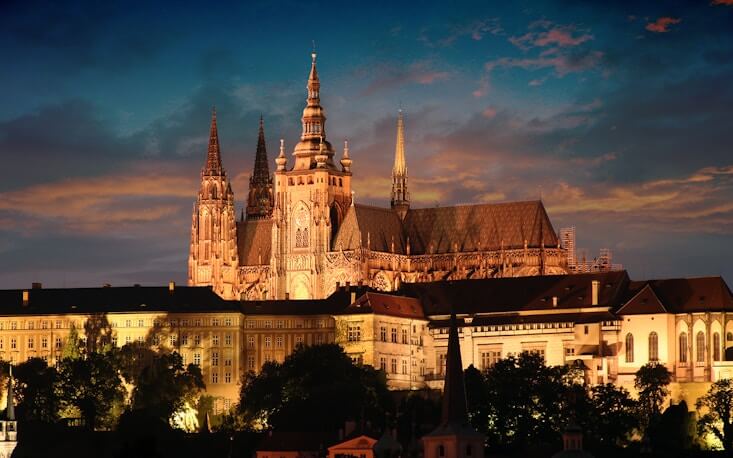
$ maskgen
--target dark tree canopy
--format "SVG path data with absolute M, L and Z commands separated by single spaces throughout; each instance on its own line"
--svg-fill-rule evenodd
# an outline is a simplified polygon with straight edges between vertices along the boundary
M 250 374 L 245 378 L 241 391 L 239 408 L 250 425 L 285 430 L 335 431 L 343 427 L 345 420 L 354 419 L 368 421 L 375 425 L 384 422 L 384 414 L 390 401 L 384 374 L 368 366 L 356 366 L 339 345 L 333 344 L 298 347 L 283 363 L 267 362 L 258 375 Z
M 60 406 L 60 401 L 57 391 L 58 375 L 55 367 L 49 367 L 42 358 L 31 358 L 13 368 L 14 384 L 14 392 L 18 405 L 19 416 L 26 421 L 38 421 L 51 424 L 57 420 Z
M 671 374 L 665 366 L 659 363 L 652 362 L 644 365 L 636 372 L 636 376 L 634 384 L 638 392 L 639 407 L 643 424 L 647 427 L 661 415 L 662 407 L 664 401 L 669 394 L 669 389 L 668 387 L 671 382 Z
M 698 399 L 696 406 L 701 415 L 698 421 L 698 431 L 700 434 L 711 433 L 717 437 L 721 442 L 726 451 L 733 451 L 733 380 L 729 379 L 722 379 L 713 383 L 705 395 Z

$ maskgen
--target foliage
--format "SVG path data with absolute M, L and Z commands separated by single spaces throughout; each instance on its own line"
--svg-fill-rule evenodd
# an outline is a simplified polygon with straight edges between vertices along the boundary
M 84 348 L 87 353 L 101 353 L 105 354 L 110 352 L 113 348 L 112 341 L 113 330 L 107 318 L 106 314 L 93 314 L 84 323 L 84 334 L 86 338 Z
M 176 412 L 182 411 L 185 405 L 194 406 L 200 393 L 205 389 L 202 372 L 198 365 L 190 364 L 184 367 L 181 355 L 175 352 L 155 354 L 149 364 L 141 369 L 133 379 L 135 386 L 132 393 L 132 408 L 138 410 L 145 410 L 150 415 L 163 421 L 169 421 Z
M 486 380 L 483 374 L 471 364 L 464 372 L 464 379 L 466 391 L 467 404 L 469 412 L 469 416 L 472 426 L 478 430 L 483 430 L 487 424 L 491 408 L 488 390 Z
M 14 394 L 19 404 L 18 409 L 21 418 L 25 420 L 34 420 L 49 423 L 55 422 L 58 418 L 60 403 L 56 388 L 58 377 L 56 369 L 48 366 L 42 358 L 31 358 L 14 368 Z
M 73 359 L 68 357 L 60 362 L 58 373 L 58 386 L 62 404 L 78 409 L 87 426 L 92 429 L 107 425 L 111 421 L 110 414 L 113 407 L 124 399 L 125 390 L 118 372 L 109 357 L 96 353 L 90 353 L 84 358 Z
M 77 359 L 81 358 L 82 354 L 82 343 L 77 329 L 73 321 L 71 324 L 69 333 L 64 343 L 61 354 L 61 360 L 70 359 Z
M 336 431 L 349 419 L 364 420 L 376 425 L 384 422 L 384 413 L 390 401 L 384 374 L 368 366 L 356 366 L 339 345 L 333 344 L 321 345 L 297 348 L 283 363 L 267 362 L 258 375 L 248 374 L 245 378 L 240 394 L 239 408 L 251 428 L 270 428 L 286 430 Z
M 713 383 L 705 395 L 698 399 L 696 405 L 697 411 L 707 411 L 698 419 L 698 431 L 700 435 L 710 433 L 716 436 L 721 442 L 726 451 L 733 451 L 733 380 L 729 379 L 722 379 Z
M 643 426 L 647 427 L 657 419 L 661 413 L 662 406 L 664 401 L 669 394 L 668 386 L 671 381 L 671 374 L 665 366 L 656 362 L 650 362 L 641 367 L 636 373 L 634 385 L 638 392 L 638 397 L 640 413 Z
M 637 413 L 637 402 L 632 398 L 627 390 L 621 387 L 617 387 L 611 383 L 593 386 L 589 392 L 589 407 L 587 420 L 581 423 L 589 443 L 605 449 L 612 447 L 628 445 L 631 433 L 638 425 Z

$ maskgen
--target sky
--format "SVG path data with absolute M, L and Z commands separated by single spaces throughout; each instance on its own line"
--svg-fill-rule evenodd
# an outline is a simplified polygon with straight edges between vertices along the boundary
M 626 1 L 404 2 L 336 2 L 102 2 L 10 1 L 0 4 L 0 288 L 24 288 L 37 281 L 49 287 L 185 283 L 192 211 L 206 152 L 211 108 L 216 106 L 223 163 L 232 181 L 237 207 L 242 208 L 254 159 L 259 115 L 263 115 L 271 170 L 281 137 L 289 154 L 297 141 L 313 42 L 317 48 L 322 103 L 327 113 L 326 136 L 341 152 L 343 140 L 349 139 L 356 202 L 388 206 L 398 108 L 404 109 L 409 183 L 413 207 L 542 199 L 556 230 L 574 224 L 578 243 L 590 259 L 607 247 L 634 279 L 720 275 L 733 285 L 733 280 L 733 181 L 733 0 L 630 2 Z

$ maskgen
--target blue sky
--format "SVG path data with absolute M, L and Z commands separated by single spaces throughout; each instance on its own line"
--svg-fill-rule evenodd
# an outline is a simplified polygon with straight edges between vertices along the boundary
M 0 287 L 23 287 L 36 280 L 53 287 L 185 281 L 191 209 L 204 156 L 211 105 L 217 106 L 224 162 L 241 208 L 255 151 L 258 116 L 264 115 L 269 154 L 274 158 L 280 137 L 290 150 L 298 138 L 312 41 L 316 41 L 329 140 L 336 146 L 349 139 L 357 201 L 387 206 L 397 108 L 405 108 L 410 186 L 415 206 L 535 199 L 541 194 L 555 227 L 577 225 L 579 246 L 594 256 L 599 248 L 609 247 L 634 278 L 717 275 L 733 280 L 733 193 L 733 1 L 592 3 L 568 0 L 552 2 L 372 2 L 355 10 L 348 2 L 205 3 L 201 2 L 3 2 L 0 6 L 0 131 Z

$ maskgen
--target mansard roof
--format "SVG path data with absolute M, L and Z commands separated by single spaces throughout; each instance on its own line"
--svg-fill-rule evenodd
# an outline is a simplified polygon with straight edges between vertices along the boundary
M 452 306 L 458 314 L 474 314 L 498 312 L 515 312 L 537 310 L 576 309 L 582 307 L 591 307 L 592 281 L 596 280 L 600 282 L 598 306 L 615 308 L 622 302 L 629 280 L 626 271 L 565 275 L 442 281 L 426 283 L 403 283 L 400 292 L 419 299 L 427 315 L 449 315 Z M 553 305 L 553 297 L 557 297 L 557 305 Z
M 187 312 L 238 311 L 238 304 L 223 299 L 207 287 L 197 287 L 177 286 L 171 291 L 167 287 L 130 286 L 132 287 L 99 287 L 95 288 L 33 289 L 28 290 L 29 300 L 27 304 L 23 303 L 23 290 L 0 290 L 0 315 L 45 315 L 68 314 L 87 314 L 133 312 Z
M 630 292 L 638 292 L 637 297 L 631 297 L 627 303 L 619 312 L 623 310 L 626 314 L 641 313 L 659 313 L 657 312 L 645 312 L 643 308 L 639 306 L 633 307 L 637 301 L 643 299 L 645 290 L 652 290 L 665 309 L 671 313 L 689 313 L 711 311 L 733 310 L 733 294 L 728 286 L 720 276 L 709 277 L 685 278 L 654 280 L 632 282 L 629 288 Z
M 558 240 L 548 216 L 541 201 L 529 201 L 492 204 L 464 205 L 445 207 L 410 209 L 405 218 L 405 235 L 410 237 L 411 253 L 416 254 L 445 253 L 455 252 L 455 246 L 459 252 L 516 248 L 523 248 L 526 240 L 528 247 L 540 247 L 543 241 L 545 246 L 552 247 L 557 246 Z
M 418 299 L 411 297 L 400 296 L 374 292 L 367 292 L 346 308 L 340 313 L 345 314 L 372 314 L 385 315 L 403 318 L 422 319 L 426 319 L 421 303 Z
M 236 223 L 237 233 L 237 240 L 239 261 L 240 265 L 269 265 L 271 252 L 272 240 L 272 219 L 261 219 L 240 221 Z

